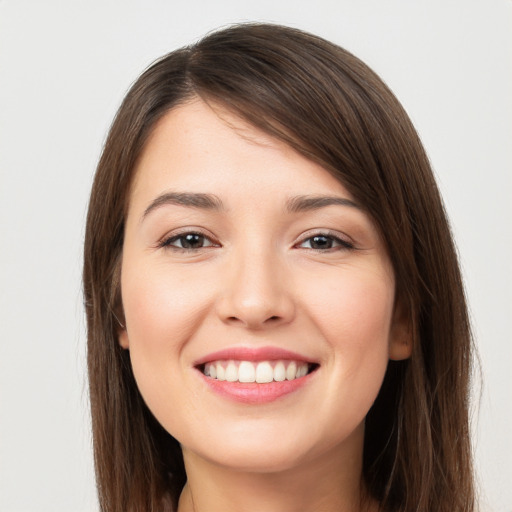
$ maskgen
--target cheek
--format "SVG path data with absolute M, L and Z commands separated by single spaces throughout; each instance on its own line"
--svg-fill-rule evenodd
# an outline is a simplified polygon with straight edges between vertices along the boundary
M 330 376 L 326 391 L 330 398 L 325 402 L 326 410 L 329 406 L 339 418 L 362 421 L 379 392 L 389 359 L 390 330 L 394 303 L 394 282 L 386 274 L 378 275 L 352 272 L 349 276 L 347 271 L 346 277 L 330 283 L 321 294 L 317 293 L 310 304 L 313 317 L 329 347 L 329 356 L 326 363 Z M 342 408 L 336 405 L 343 404 Z
M 175 356 L 176 351 L 189 337 L 206 307 L 207 298 L 196 283 L 192 283 L 180 272 L 170 272 L 163 266 L 154 268 L 149 272 L 145 272 L 144 268 L 133 271 L 133 266 L 129 275 L 122 274 L 122 298 L 129 336 L 130 348 L 136 348 L 141 344 L 147 352 L 155 350 L 159 352 L 163 350 L 172 351 Z
M 394 302 L 394 282 L 386 273 L 378 274 L 363 272 L 348 271 L 343 275 L 338 275 L 336 279 L 325 280 L 329 283 L 322 287 L 318 287 L 315 294 L 309 294 L 310 305 L 314 312 L 313 317 L 317 319 L 319 326 L 324 332 L 334 350 L 343 350 L 349 347 L 357 350 L 358 346 L 362 350 L 382 344 L 386 345 L 389 338 Z
M 126 333 L 132 367 L 139 389 L 147 404 L 159 419 L 169 402 L 173 403 L 180 400 L 179 384 L 184 381 L 182 359 L 183 352 L 207 309 L 207 297 L 198 288 L 197 283 L 192 284 L 179 272 L 170 273 L 164 266 L 155 265 L 148 271 L 141 265 L 137 266 L 134 262 L 126 260 L 126 268 L 131 270 L 121 274 L 122 299 L 127 329 Z
M 199 416 L 194 400 L 190 400 L 183 391 L 187 386 L 189 376 L 183 370 L 183 354 L 187 344 L 204 315 L 208 302 L 204 292 L 198 291 L 197 283 L 192 284 L 179 272 L 170 273 L 164 266 L 153 265 L 150 271 L 127 260 L 126 267 L 130 272 L 122 273 L 121 280 L 122 297 L 127 329 L 127 334 L 131 363 L 137 386 L 146 404 L 164 428 L 180 439 L 185 435 L 186 431 L 183 427 Z M 179 410 L 179 418 L 174 414 Z

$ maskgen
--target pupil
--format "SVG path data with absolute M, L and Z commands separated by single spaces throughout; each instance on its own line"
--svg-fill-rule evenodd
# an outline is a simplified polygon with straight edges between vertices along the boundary
M 198 234 L 188 234 L 183 237 L 182 242 L 182 247 L 188 249 L 200 247 L 202 244 L 203 236 Z
M 326 249 L 332 248 L 332 239 L 329 238 L 325 236 L 314 236 L 311 244 L 312 248 L 319 249 Z

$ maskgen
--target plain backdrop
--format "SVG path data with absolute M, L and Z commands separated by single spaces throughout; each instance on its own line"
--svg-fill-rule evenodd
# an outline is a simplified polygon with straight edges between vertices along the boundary
M 512 180 L 512 2 L 508 0 L 297 0 L 219 1 L 111 0 L 0 0 L 0 511 L 70 512 L 97 511 L 92 463 L 85 361 L 85 332 L 80 283 L 85 212 L 93 173 L 109 124 L 125 92 L 138 74 L 160 55 L 191 42 L 212 29 L 235 22 L 257 20 L 287 24 L 319 34 L 354 52 L 382 76 L 407 109 L 423 140 L 439 180 L 460 253 L 480 356 L 483 386 L 474 386 L 473 433 L 483 510 L 512 512 L 512 353 L 511 330 L 512 304 Z

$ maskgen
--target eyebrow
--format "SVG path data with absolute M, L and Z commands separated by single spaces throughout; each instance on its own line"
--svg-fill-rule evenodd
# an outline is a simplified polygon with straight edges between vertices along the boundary
M 212 194 L 181 192 L 167 192 L 154 199 L 145 210 L 142 216 L 141 220 L 144 220 L 150 212 L 165 205 L 175 205 L 193 208 L 211 210 L 223 210 L 224 206 L 220 198 Z
M 225 210 L 225 207 L 221 199 L 217 196 L 212 194 L 185 192 L 166 192 L 153 200 L 145 210 L 140 221 L 142 221 L 153 211 L 165 205 L 174 205 L 205 210 L 211 210 L 216 211 Z M 315 195 L 309 196 L 304 195 L 292 197 L 286 201 L 286 210 L 291 213 L 295 213 L 316 210 L 334 205 L 338 205 L 361 209 L 359 205 L 350 199 L 337 196 L 331 196 Z
M 290 212 L 294 213 L 297 212 L 316 210 L 333 205 L 338 205 L 361 209 L 359 205 L 350 199 L 337 196 L 327 196 L 320 195 L 316 196 L 297 196 L 292 198 L 287 201 L 286 209 Z

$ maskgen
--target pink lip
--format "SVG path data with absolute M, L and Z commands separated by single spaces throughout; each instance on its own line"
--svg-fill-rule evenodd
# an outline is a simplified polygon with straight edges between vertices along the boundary
M 197 360 L 194 364 L 198 370 L 198 374 L 205 384 L 214 392 L 225 398 L 247 404 L 263 404 L 271 402 L 297 391 L 309 382 L 317 372 L 313 372 L 303 377 L 288 381 L 266 383 L 262 384 L 221 381 L 205 376 L 198 367 L 208 362 L 224 360 L 264 361 L 283 360 L 291 360 L 301 362 L 316 363 L 301 354 L 275 347 L 252 348 L 248 347 L 233 347 L 209 354 Z
M 242 403 L 255 405 L 269 403 L 298 390 L 306 384 L 313 378 L 316 372 L 315 372 L 299 378 L 289 381 L 265 383 L 265 384 L 219 381 L 206 376 L 201 373 L 199 374 L 212 391 L 224 397 Z
M 246 347 L 233 347 L 227 349 L 221 350 L 207 355 L 194 362 L 194 366 L 198 366 L 209 362 L 223 360 L 263 361 L 284 360 L 291 360 L 307 362 L 311 363 L 316 362 L 300 354 L 275 347 L 260 347 L 256 348 Z

